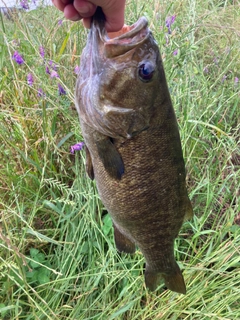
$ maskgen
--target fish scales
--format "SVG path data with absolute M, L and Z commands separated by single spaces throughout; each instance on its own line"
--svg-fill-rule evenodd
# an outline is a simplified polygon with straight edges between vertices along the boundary
M 86 47 L 81 57 L 81 67 L 76 86 L 76 105 L 79 115 L 82 132 L 86 146 L 86 170 L 91 179 L 95 178 L 100 198 L 112 217 L 116 247 L 120 251 L 131 253 L 135 252 L 135 246 L 139 247 L 146 260 L 145 280 L 147 287 L 151 290 L 155 290 L 159 284 L 160 278 L 164 279 L 166 285 L 170 290 L 182 293 L 186 291 L 184 280 L 174 257 L 174 240 L 177 236 L 184 220 L 192 216 L 192 208 L 187 193 L 185 180 L 186 176 L 179 133 L 176 119 L 168 89 L 159 49 L 149 29 L 145 18 L 141 18 L 134 25 L 124 28 L 117 36 L 113 35 L 108 36 L 104 28 L 104 21 L 96 16 L 92 24 Z

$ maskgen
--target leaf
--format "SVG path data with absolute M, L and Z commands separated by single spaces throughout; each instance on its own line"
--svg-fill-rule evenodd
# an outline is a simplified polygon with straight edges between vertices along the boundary
M 108 214 L 104 216 L 103 219 L 103 225 L 102 230 L 103 228 L 103 233 L 107 236 L 110 232 L 112 229 L 112 220 L 109 214 Z
M 5 315 L 7 311 L 5 310 L 4 310 L 6 306 L 5 305 L 4 303 L 0 303 L 0 312 L 2 317 L 4 317 L 4 315 Z
M 4 318 L 6 314 L 7 314 L 9 310 L 14 309 L 17 307 L 14 305 L 7 306 L 3 303 L 0 303 L 0 313 L 2 318 Z
M 35 236 L 43 241 L 51 243 L 58 245 L 59 245 L 59 242 L 44 235 L 34 230 L 30 229 L 24 229 L 26 230 L 26 234 L 27 233 Z
M 61 139 L 61 140 L 57 145 L 58 148 L 60 148 L 69 138 L 73 136 L 73 133 L 71 132 L 69 132 L 66 136 Z
M 212 125 L 208 123 L 198 120 L 189 120 L 186 122 L 193 123 L 194 123 L 202 125 L 206 127 L 208 127 L 215 130 L 215 132 L 216 130 L 218 134 L 221 134 L 225 136 L 230 137 L 227 133 L 222 130 L 214 125 Z
M 87 254 L 89 251 L 89 244 L 86 242 L 84 242 L 83 245 L 82 245 L 80 250 L 81 254 Z
M 37 279 L 39 284 L 44 284 L 50 281 L 50 278 L 44 273 L 46 272 L 39 272 L 38 275 Z
M 26 272 L 26 277 L 28 280 L 29 278 L 28 283 L 37 283 L 38 279 L 38 270 L 36 269 L 32 270 L 34 271 Z
M 35 258 L 35 260 L 43 264 L 45 262 L 46 258 L 44 254 L 40 252 L 40 254 L 39 252 Z
M 134 305 L 134 301 L 132 301 L 130 302 L 124 306 L 122 307 L 117 311 L 113 313 L 109 319 L 110 320 L 112 320 L 116 318 L 120 315 L 124 313 L 130 309 L 132 309 L 130 308 Z
M 63 42 L 59 51 L 58 57 L 57 57 L 56 61 L 59 61 L 63 54 L 66 48 L 70 34 L 71 34 L 71 29 L 73 28 L 70 28 L 70 30 L 67 34 L 63 41 Z
M 38 263 L 34 261 L 30 261 L 29 264 L 31 268 L 35 269 L 39 267 L 39 263 Z
M 46 206 L 47 206 L 54 211 L 60 215 L 61 215 L 63 214 L 61 209 L 59 209 L 56 205 L 51 202 L 47 200 L 44 200 L 43 204 Z
M 39 252 L 39 250 L 34 248 L 31 248 L 30 250 L 30 254 L 31 258 L 35 259 L 35 258 Z

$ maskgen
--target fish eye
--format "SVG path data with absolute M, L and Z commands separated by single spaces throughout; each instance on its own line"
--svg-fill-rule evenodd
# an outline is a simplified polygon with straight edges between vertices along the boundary
M 138 73 L 140 80 L 142 80 L 144 82 L 149 82 L 152 78 L 155 70 L 155 66 L 150 62 L 146 62 L 141 64 L 140 65 L 138 68 Z

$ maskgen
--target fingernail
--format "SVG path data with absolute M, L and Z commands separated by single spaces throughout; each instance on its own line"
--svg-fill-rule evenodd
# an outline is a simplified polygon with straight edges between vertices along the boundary
M 87 14 L 89 11 L 89 7 L 88 6 L 84 6 L 82 7 L 78 10 L 80 13 Z
M 77 14 L 70 19 L 73 21 L 77 21 L 83 18 L 78 14 Z
M 89 15 L 87 14 L 91 13 L 92 5 L 90 3 L 86 3 L 85 5 L 78 6 L 77 4 L 79 3 L 74 3 L 75 10 L 76 9 L 79 13 L 80 15 L 84 14 L 82 15 Z

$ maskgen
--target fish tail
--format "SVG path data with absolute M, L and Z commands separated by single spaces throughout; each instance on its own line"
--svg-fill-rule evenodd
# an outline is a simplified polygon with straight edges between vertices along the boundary
M 148 265 L 146 265 L 145 273 L 144 274 L 146 287 L 151 291 L 152 291 L 156 290 L 159 284 L 162 277 L 161 273 L 155 272 L 149 269 Z
M 186 294 L 186 288 L 183 276 L 182 277 L 182 273 L 179 267 L 175 261 L 175 268 L 174 273 L 164 274 L 162 274 L 165 284 L 169 290 L 179 293 Z
M 182 275 L 181 271 L 177 263 L 175 263 L 174 272 L 169 273 L 169 274 L 157 272 L 158 271 L 153 271 L 147 266 L 146 265 L 145 276 L 145 283 L 147 287 L 150 291 L 152 291 L 156 290 L 160 282 L 161 278 L 163 278 L 165 283 L 165 284 L 169 290 L 179 293 L 186 294 L 186 288 L 183 276 Z

